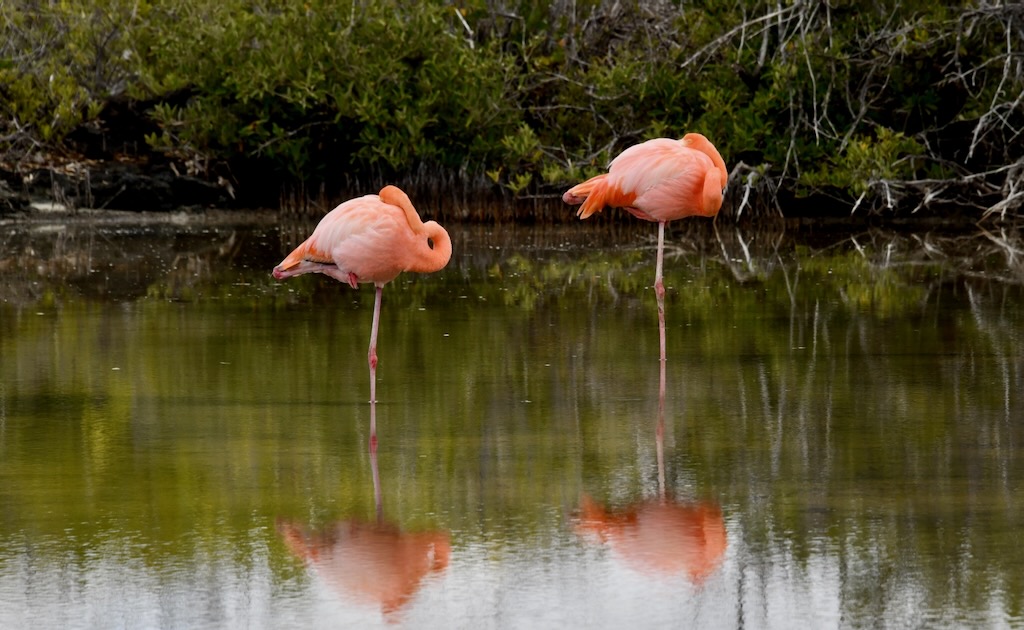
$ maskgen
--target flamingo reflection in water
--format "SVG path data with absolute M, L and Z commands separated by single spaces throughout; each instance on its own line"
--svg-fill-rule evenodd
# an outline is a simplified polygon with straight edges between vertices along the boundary
M 379 605 L 386 621 L 396 621 L 430 575 L 443 573 L 449 563 L 450 543 L 448 533 L 439 531 L 407 532 L 383 520 L 380 486 L 376 453 L 374 449 L 370 453 L 377 513 L 375 523 L 353 519 L 338 522 L 318 531 L 291 521 L 278 519 L 277 528 L 289 550 L 303 560 L 324 583 L 345 598 Z
M 643 502 L 618 511 L 610 511 L 587 496 L 583 496 L 577 533 L 608 545 L 627 565 L 643 573 L 670 575 L 686 574 L 693 583 L 701 583 L 719 567 L 728 544 L 721 510 L 717 505 L 707 502 L 684 504 L 658 500 Z
M 643 573 L 666 575 L 685 574 L 694 584 L 700 584 L 721 565 L 727 545 L 727 536 L 722 511 L 716 503 L 708 501 L 684 503 L 671 500 L 666 493 L 664 451 L 665 363 L 661 361 L 658 418 L 656 430 L 656 449 L 658 472 L 658 497 L 612 512 L 587 495 L 583 495 L 576 531 L 580 536 L 606 545 L 629 566 Z

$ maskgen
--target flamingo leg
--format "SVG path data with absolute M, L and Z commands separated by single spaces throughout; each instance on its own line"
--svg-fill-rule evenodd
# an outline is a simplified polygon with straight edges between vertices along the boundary
M 665 486 L 664 445 L 665 415 L 666 377 L 666 333 L 663 274 L 663 249 L 665 222 L 659 222 L 658 251 L 657 255 L 655 288 L 658 305 L 659 325 L 660 356 L 658 414 L 658 420 L 656 428 L 656 451 L 658 467 L 659 498 L 663 503 L 666 497 Z
M 374 310 L 371 331 L 370 343 L 368 353 L 368 363 L 370 371 L 370 386 L 371 392 L 370 403 L 376 403 L 376 397 L 375 377 L 378 360 L 376 349 L 382 296 L 382 285 L 377 285 L 376 288 Z M 371 420 L 371 435 L 375 435 L 373 423 Z
M 664 295 L 663 272 L 663 258 L 665 221 L 660 221 L 658 225 L 658 243 L 656 263 L 656 270 L 655 289 L 656 293 L 660 298 Z
M 377 446 L 375 405 L 376 403 L 376 368 L 378 360 L 376 350 L 376 345 L 379 322 L 379 317 L 382 295 L 382 286 L 377 284 L 376 289 L 374 310 L 371 331 L 371 335 L 368 353 L 368 362 L 370 373 L 370 402 L 371 406 L 370 421 L 370 431 L 369 446 L 371 454 L 375 454 Z
M 663 365 L 666 360 L 665 308 L 664 301 L 665 290 L 663 280 L 663 258 L 665 221 L 660 221 L 658 231 L 658 247 L 657 252 L 655 290 L 658 304 L 659 326 L 660 354 L 660 360 Z M 661 377 L 664 378 L 664 370 Z

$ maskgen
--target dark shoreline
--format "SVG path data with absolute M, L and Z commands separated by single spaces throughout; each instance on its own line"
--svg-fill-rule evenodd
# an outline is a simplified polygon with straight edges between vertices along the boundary
M 185 172 L 184 166 L 168 162 L 78 160 L 15 171 L 0 165 L 0 221 L 97 219 L 103 217 L 131 220 L 132 215 L 149 214 L 154 218 L 169 214 L 212 214 L 237 217 L 238 213 L 279 217 L 301 217 L 320 216 L 342 200 L 379 189 L 385 182 L 346 186 L 355 190 L 330 196 L 322 191 L 315 199 L 301 193 L 280 193 L 274 197 L 238 190 L 221 176 L 215 181 Z M 883 212 L 851 212 L 851 206 L 839 199 L 822 195 L 803 199 L 781 192 L 777 199 L 747 200 L 748 206 L 736 217 L 740 194 L 730 189 L 718 220 L 744 225 L 777 224 L 790 229 L 858 229 L 866 227 L 886 227 L 894 229 L 972 229 L 980 225 L 1017 221 L 1015 217 L 984 216 L 980 210 L 945 206 L 912 211 L 899 209 Z M 442 221 L 501 225 L 512 223 L 535 224 L 567 223 L 576 221 L 575 214 L 562 203 L 557 192 L 515 199 L 472 183 L 450 195 L 442 192 L 442 186 L 398 179 L 395 183 L 408 191 L 422 214 Z M 614 213 L 603 213 L 590 221 L 620 220 Z

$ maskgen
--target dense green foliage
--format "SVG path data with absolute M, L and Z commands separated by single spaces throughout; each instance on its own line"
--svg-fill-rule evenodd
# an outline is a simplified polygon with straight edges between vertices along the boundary
M 42 149 L 60 149 L 71 132 L 86 123 L 112 134 L 104 109 L 127 100 L 158 126 L 145 138 L 150 148 L 201 171 L 210 163 L 230 164 L 241 189 L 255 178 L 336 190 L 388 179 L 411 185 L 429 180 L 461 183 L 462 190 L 491 189 L 522 197 L 550 193 L 603 168 L 621 149 L 648 138 L 702 131 L 718 145 L 733 171 L 731 205 L 735 213 L 821 193 L 863 208 L 942 207 L 944 202 L 965 203 L 986 212 L 1015 213 L 1024 201 L 1017 184 L 1024 172 L 1024 145 L 1018 136 L 1024 123 L 1024 11 L 1017 5 L 991 6 L 981 1 L 776 3 L 765 0 L 706 0 L 702 2 L 538 2 L 483 0 L 374 0 L 275 2 L 269 0 L 65 1 L 18 0 L 0 4 L 0 149 L 11 163 Z

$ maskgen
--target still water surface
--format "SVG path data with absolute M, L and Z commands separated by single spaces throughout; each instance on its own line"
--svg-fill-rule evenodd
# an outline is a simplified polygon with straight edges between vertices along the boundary
M 455 253 L 449 268 L 429 276 L 405 274 L 383 292 L 376 407 L 369 405 L 366 357 L 373 294 L 315 276 L 274 283 L 269 270 L 312 226 L 191 221 L 173 223 L 0 224 L 0 628 L 335 628 L 342 627 L 563 628 L 1023 627 L 1024 619 L 1024 281 L 1017 242 L 1004 234 L 818 234 L 679 226 L 670 235 L 666 262 L 668 355 L 665 398 L 661 405 L 651 226 L 610 221 L 553 228 L 453 227 Z M 379 447 L 375 458 L 367 449 L 370 413 L 376 413 Z

